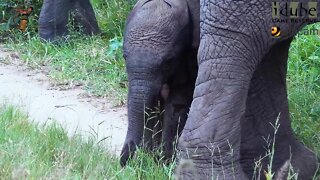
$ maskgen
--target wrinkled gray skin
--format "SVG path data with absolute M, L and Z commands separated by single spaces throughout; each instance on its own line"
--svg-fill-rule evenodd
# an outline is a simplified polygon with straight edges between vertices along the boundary
M 123 167 L 132 156 L 137 146 L 150 150 L 159 144 L 159 134 L 155 134 L 154 130 L 162 130 L 162 138 L 160 135 L 160 141 L 163 145 L 163 150 L 165 158 L 170 158 L 174 152 L 174 141 L 183 129 L 192 99 L 194 84 L 197 72 L 197 64 L 196 57 L 199 40 L 199 22 L 195 23 L 191 15 L 189 8 L 194 7 L 188 5 L 187 1 L 183 0 L 139 0 L 127 19 L 124 37 L 124 54 L 128 76 L 129 83 L 128 102 L 128 117 L 129 121 L 126 139 L 122 150 L 120 163 Z M 151 118 L 143 113 L 145 112 L 151 113 L 160 101 L 164 110 L 163 120 L 158 127 L 156 118 Z M 192 37 L 195 32 L 197 37 Z M 155 135 L 154 139 L 151 135 Z
M 194 168 L 185 169 L 186 164 L 180 164 L 181 171 L 177 172 L 181 179 L 229 179 L 244 180 L 250 179 L 254 176 L 254 161 L 266 155 L 267 144 L 264 139 L 273 139 L 274 129 L 270 124 L 274 124 L 279 114 L 279 127 L 276 135 L 275 152 L 272 168 L 272 172 L 277 172 L 278 179 L 284 179 L 287 165 L 286 161 L 289 159 L 295 171 L 299 174 L 297 179 L 306 180 L 311 179 L 316 171 L 317 165 L 317 158 L 314 153 L 302 145 L 295 137 L 291 128 L 288 107 L 286 79 L 287 65 L 289 46 L 294 35 L 306 24 L 300 23 L 271 23 L 271 1 L 234 0 L 200 0 L 200 43 L 198 55 L 199 68 L 193 100 L 187 121 L 178 143 L 180 162 L 187 162 L 181 159 L 192 159 Z M 281 38 L 272 38 L 270 30 L 273 25 L 281 28 Z M 262 163 L 262 170 L 267 170 L 268 158 L 263 158 Z M 303 1 L 306 8 L 307 1 Z M 284 3 L 280 0 L 282 8 Z M 262 174 L 261 179 L 266 179 Z
M 100 32 L 95 16 L 94 12 L 89 0 L 44 0 L 41 10 L 39 18 L 39 33 L 41 38 L 48 41 L 53 41 L 60 37 L 64 36 L 68 34 L 67 23 L 68 25 L 68 19 L 71 12 L 75 13 L 74 21 L 76 26 L 81 26 L 84 34 L 90 35 L 99 33 Z

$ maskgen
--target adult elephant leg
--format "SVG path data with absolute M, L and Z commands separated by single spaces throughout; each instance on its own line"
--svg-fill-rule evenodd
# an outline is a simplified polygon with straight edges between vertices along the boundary
M 196 173 L 201 179 L 247 179 L 240 164 L 241 120 L 246 108 L 246 100 L 251 79 L 258 65 L 271 48 L 278 43 L 294 36 L 305 24 L 301 23 L 279 23 L 271 24 L 272 16 L 272 9 L 269 1 L 246 1 L 226 0 L 222 1 L 214 0 L 201 0 L 200 7 L 200 35 L 201 39 L 198 58 L 199 64 L 199 70 L 194 97 L 187 122 L 179 141 L 180 156 L 182 159 L 187 158 L 193 160 Z M 269 30 L 272 25 L 278 25 L 281 29 L 281 37 L 277 39 L 271 38 Z M 190 179 L 191 171 L 184 171 L 183 168 L 179 173 L 183 175 L 183 179 Z M 281 8 L 285 7 L 285 2 L 280 3 Z M 305 0 L 303 5 L 308 4 Z M 180 167 L 186 167 L 181 164 Z
M 246 100 L 252 75 L 260 61 L 260 48 L 265 45 L 259 42 L 251 32 L 253 28 L 249 26 L 241 25 L 242 21 L 238 19 L 238 14 L 233 13 L 237 6 L 241 6 L 243 2 L 239 1 L 215 1 L 201 0 L 200 43 L 198 54 L 198 61 L 199 67 L 193 99 L 186 124 L 179 139 L 178 146 L 179 153 L 178 158 L 180 162 L 177 169 L 178 173 L 180 179 L 223 179 L 227 180 L 231 179 L 242 180 L 248 179 L 241 166 L 240 159 L 241 128 L 240 123 L 246 107 Z M 190 159 L 193 165 L 188 169 L 190 162 L 183 159 Z
M 245 115 L 241 122 L 242 131 L 241 150 L 241 165 L 249 177 L 258 176 L 256 173 L 254 176 L 254 168 L 259 172 L 259 167 L 254 166 L 254 161 L 261 160 L 262 164 L 260 175 L 260 179 L 265 179 L 263 172 L 268 170 L 270 156 L 262 159 L 267 153 L 266 149 L 271 149 L 273 143 L 275 144 L 274 155 L 272 162 L 272 171 L 277 172 L 282 165 L 291 157 L 293 166 L 295 170 L 299 170 L 299 178 L 304 179 L 311 179 L 316 169 L 316 156 L 309 150 L 303 147 L 295 138 L 291 129 L 287 97 L 286 80 L 288 53 L 292 38 L 274 46 L 267 54 L 259 65 L 252 78 L 248 95 Z M 271 126 L 276 124 L 277 118 L 279 118 L 279 126 L 275 138 L 275 142 L 272 140 L 276 130 Z M 265 141 L 269 138 L 269 142 Z
M 65 1 L 61 0 L 44 0 L 41 10 L 39 18 L 39 34 L 42 39 L 49 41 L 54 41 L 56 36 L 62 36 L 66 34 L 67 32 L 68 15 L 70 11 L 74 5 L 75 2 L 72 0 Z
M 199 50 L 199 68 L 193 100 L 187 122 L 179 140 L 180 158 L 187 158 L 192 160 L 196 168 L 199 179 L 248 179 L 240 166 L 240 150 L 241 132 L 240 121 L 245 111 L 246 99 L 249 87 L 250 81 L 256 66 L 254 56 L 252 53 L 252 59 L 248 60 L 246 56 L 250 56 L 250 53 L 243 44 L 250 42 L 226 38 L 229 36 L 234 37 L 244 36 L 227 30 L 223 31 L 218 29 L 210 30 L 218 34 L 202 34 Z M 192 174 L 183 171 L 180 173 L 183 177 L 180 179 L 188 179 Z M 210 31 L 206 28 L 212 29 L 204 24 L 201 31 Z
M 94 11 L 89 0 L 79 0 L 75 3 L 74 7 L 75 13 L 75 22 L 83 28 L 83 32 L 88 35 L 98 34 L 100 32 L 97 21 L 95 15 Z
M 278 118 L 280 126 L 277 130 L 276 137 L 274 158 L 272 167 L 274 172 L 289 159 L 290 152 L 287 152 L 287 147 L 283 147 L 283 143 L 291 141 L 292 137 L 292 131 L 290 125 L 287 100 L 286 87 L 286 73 L 288 52 L 292 38 L 274 46 L 263 59 L 255 72 L 251 81 L 246 104 L 246 112 L 241 121 L 242 132 L 241 135 L 241 165 L 248 176 L 257 178 L 258 174 L 261 175 L 260 179 L 266 179 L 262 171 L 268 171 L 269 157 L 265 157 L 268 149 L 272 148 L 275 131 L 274 127 Z M 255 167 L 255 162 L 260 161 L 262 167 Z M 281 151 L 286 151 L 286 153 L 279 157 Z

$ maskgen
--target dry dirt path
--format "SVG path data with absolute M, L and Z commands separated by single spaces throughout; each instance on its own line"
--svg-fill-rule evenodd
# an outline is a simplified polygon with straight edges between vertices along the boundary
M 44 73 L 31 70 L 22 65 L 17 65 L 16 54 L 7 52 L 0 44 L 0 103 L 5 103 L 12 104 L 19 107 L 28 114 L 30 120 L 41 124 L 55 121 L 62 125 L 67 130 L 69 135 L 73 135 L 75 133 L 83 135 L 94 135 L 98 141 L 104 139 L 105 144 L 109 150 L 118 154 L 124 141 L 127 127 L 126 114 L 126 109 L 122 107 L 118 108 L 114 108 L 106 99 L 102 99 L 84 96 L 84 91 L 79 88 L 74 88 L 67 90 L 60 90 L 57 88 L 53 88 L 48 77 Z

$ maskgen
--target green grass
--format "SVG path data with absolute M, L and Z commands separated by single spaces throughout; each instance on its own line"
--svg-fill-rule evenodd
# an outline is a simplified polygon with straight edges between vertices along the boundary
M 48 125 L 36 125 L 29 122 L 26 116 L 17 109 L 11 106 L 0 106 L 0 179 L 24 179 L 25 176 L 28 179 L 122 179 L 171 179 L 172 172 L 174 168 L 173 165 L 164 167 L 162 164 L 155 164 L 152 157 L 139 151 L 136 160 L 129 163 L 127 167 L 123 169 L 120 167 L 118 158 L 106 152 L 105 148 L 101 145 L 96 143 L 97 141 L 93 138 L 82 138 L 76 135 L 72 137 L 68 137 L 66 131 L 62 129 L 59 125 L 54 124 Z
M 305 35 L 299 35 L 292 43 L 289 56 L 288 71 L 288 89 L 289 103 L 293 128 L 299 139 L 300 139 L 309 147 L 316 151 L 319 156 L 320 154 L 320 96 L 319 98 L 320 92 L 320 36 L 312 35 L 307 36 Z M 315 28 L 320 30 L 320 24 L 314 24 L 305 28 Z
M 137 0 L 91 0 L 99 26 L 104 34 L 108 37 L 111 38 L 115 36 L 122 36 L 126 19 L 129 11 L 130 11 Z
M 57 85 L 65 85 L 70 86 L 82 84 L 90 95 L 106 97 L 113 102 L 114 105 L 122 105 L 126 102 L 125 98 L 127 93 L 127 79 L 125 71 L 124 60 L 122 56 L 122 32 L 124 28 L 126 17 L 134 2 L 110 0 L 93 0 L 92 2 L 99 25 L 102 31 L 102 36 L 93 36 L 95 37 L 84 36 L 77 32 L 72 32 L 68 42 L 55 45 L 43 42 L 34 32 L 36 32 L 34 25 L 37 21 L 30 21 L 30 30 L 26 33 L 21 33 L 17 31 L 11 31 L 12 38 L 6 41 L 7 47 L 14 51 L 18 51 L 21 55 L 21 59 L 31 67 L 37 69 L 46 69 L 51 77 Z
M 19 43 L 13 42 L 7 46 L 12 50 L 18 51 L 21 55 L 21 59 L 31 67 L 37 69 L 44 69 L 48 71 L 50 77 L 54 80 L 55 84 L 60 85 L 74 86 L 75 85 L 83 85 L 89 94 L 93 95 L 106 97 L 111 100 L 116 105 L 120 105 L 124 104 L 127 91 L 127 79 L 125 71 L 124 61 L 121 54 L 122 40 L 116 37 L 108 41 L 104 40 L 97 36 L 93 37 L 82 37 L 75 35 L 77 38 L 73 38 L 67 43 L 63 43 L 58 46 L 43 42 L 37 37 L 31 37 L 24 41 L 22 39 L 18 39 Z

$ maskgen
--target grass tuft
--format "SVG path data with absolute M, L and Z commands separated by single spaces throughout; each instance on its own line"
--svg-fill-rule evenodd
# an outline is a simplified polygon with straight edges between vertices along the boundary
M 130 161 L 126 168 L 121 168 L 119 164 L 119 158 L 106 151 L 105 147 L 98 145 L 96 139 L 90 137 L 85 139 L 80 136 L 76 135 L 72 137 L 68 137 L 66 131 L 61 126 L 56 124 L 44 125 L 35 125 L 28 120 L 28 117 L 12 106 L 0 106 L 0 179 L 94 179 L 172 179 L 172 172 L 174 168 L 173 164 L 165 166 L 160 163 L 156 164 L 153 157 L 138 150 L 134 161 Z
M 48 71 L 49 75 L 55 83 L 57 85 L 67 85 L 71 86 L 76 85 L 82 85 L 87 91 L 89 95 L 106 97 L 111 100 L 116 105 L 120 105 L 124 104 L 127 91 L 127 77 L 126 77 L 124 61 L 121 54 L 122 40 L 116 37 L 106 42 L 97 36 L 91 37 L 83 37 L 77 36 L 77 39 L 72 39 L 66 43 L 62 43 L 58 45 L 54 45 L 42 41 L 37 37 L 33 37 L 25 41 L 13 42 L 7 46 L 12 50 L 18 51 L 21 55 L 21 59 L 30 67 L 36 69 L 41 69 Z

